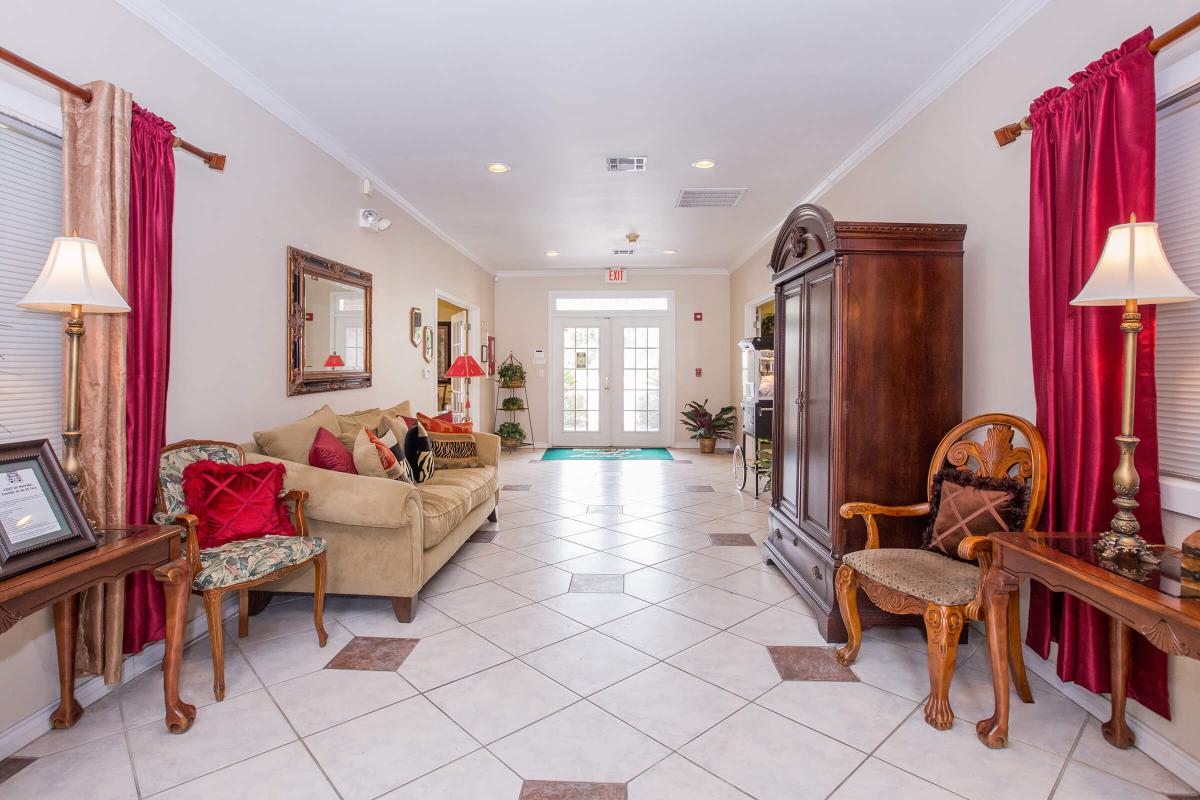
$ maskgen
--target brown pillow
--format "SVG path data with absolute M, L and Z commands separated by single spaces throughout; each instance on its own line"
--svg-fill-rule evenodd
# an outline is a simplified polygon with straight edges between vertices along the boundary
M 324 428 L 336 437 L 339 432 L 337 416 L 326 404 L 308 417 L 284 426 L 265 431 L 255 432 L 253 437 L 257 445 L 265 454 L 274 458 L 305 464 L 309 464 L 309 451 L 320 428 Z
M 439 433 L 429 432 L 428 437 L 430 441 L 434 461 L 435 469 L 480 467 L 481 463 L 473 434 L 463 433 Z
M 925 547 L 956 558 L 958 545 L 964 538 L 1000 531 L 1021 530 L 1024 526 L 1029 500 L 1029 489 L 1026 483 L 1010 478 L 993 478 L 977 475 L 970 471 L 951 468 L 940 471 L 934 478 L 931 508 L 931 520 L 925 534 Z

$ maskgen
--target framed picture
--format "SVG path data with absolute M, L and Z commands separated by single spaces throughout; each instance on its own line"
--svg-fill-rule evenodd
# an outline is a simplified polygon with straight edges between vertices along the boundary
M 438 321 L 437 334 L 437 374 L 439 379 L 444 379 L 444 373 L 449 369 L 451 364 L 450 351 L 451 327 L 451 322 Z
M 0 444 L 0 578 L 5 578 L 97 546 L 97 537 L 71 490 L 48 439 L 15 443 Z
M 422 344 L 422 337 L 423 333 L 422 324 L 423 319 L 421 310 L 416 307 L 410 307 L 410 338 L 413 345 L 419 348 Z
M 496 370 L 495 337 L 488 335 L 483 356 L 483 360 L 487 365 L 488 375 L 494 375 Z
M 422 335 L 424 343 L 423 357 L 426 363 L 433 363 L 435 352 L 435 344 L 433 332 L 431 326 L 424 326 Z

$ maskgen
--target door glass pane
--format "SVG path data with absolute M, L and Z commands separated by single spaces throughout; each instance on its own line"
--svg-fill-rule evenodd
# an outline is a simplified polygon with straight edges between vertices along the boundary
M 622 330 L 623 355 L 622 360 L 623 366 L 622 419 L 624 432 L 658 432 L 660 428 L 659 350 L 660 330 L 658 326 L 628 326 Z
M 600 331 L 599 327 L 564 327 L 563 332 L 562 390 L 563 404 L 563 431 L 574 432 L 599 432 L 600 379 L 599 375 L 600 357 L 599 349 Z

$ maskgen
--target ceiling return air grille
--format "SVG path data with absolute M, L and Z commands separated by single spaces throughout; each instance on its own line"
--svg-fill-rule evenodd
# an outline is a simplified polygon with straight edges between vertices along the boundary
M 743 188 L 691 188 L 680 190 L 676 208 L 729 208 L 736 207 L 747 190 Z
M 607 171 L 612 172 L 644 172 L 647 168 L 647 157 L 609 157 L 607 160 Z
M 617 256 L 627 256 L 636 254 L 636 249 L 632 248 L 614 248 L 612 251 L 612 255 Z

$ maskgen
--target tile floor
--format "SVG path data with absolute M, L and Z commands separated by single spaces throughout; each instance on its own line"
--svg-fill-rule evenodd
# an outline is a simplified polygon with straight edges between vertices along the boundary
M 529 450 L 504 458 L 501 514 L 427 584 L 413 624 L 397 624 L 386 599 L 330 598 L 326 612 L 329 646 L 316 646 L 309 597 L 280 598 L 251 623 L 251 636 L 238 641 L 235 623 L 227 627 L 227 699 L 213 703 L 207 640 L 187 650 L 182 685 L 185 699 L 201 707 L 192 731 L 173 737 L 162 726 L 160 673 L 152 669 L 92 705 L 75 729 L 46 734 L 0 765 L 0 798 L 320 798 L 412 800 L 702 800 L 832 798 L 970 798 L 1143 799 L 1195 793 L 1138 750 L 1116 751 L 1102 742 L 1097 721 L 1033 675 L 1035 705 L 1013 704 L 1011 747 L 991 752 L 976 741 L 973 723 L 992 710 L 986 651 L 976 639 L 962 648 L 951 700 L 959 718 L 952 730 L 938 733 L 922 722 L 921 705 L 928 691 L 923 640 L 917 631 L 869 633 L 853 671 L 838 669 L 800 600 L 777 571 L 761 562 L 757 545 L 766 530 L 766 505 L 731 489 L 726 457 L 679 453 L 677 462 L 538 462 Z

